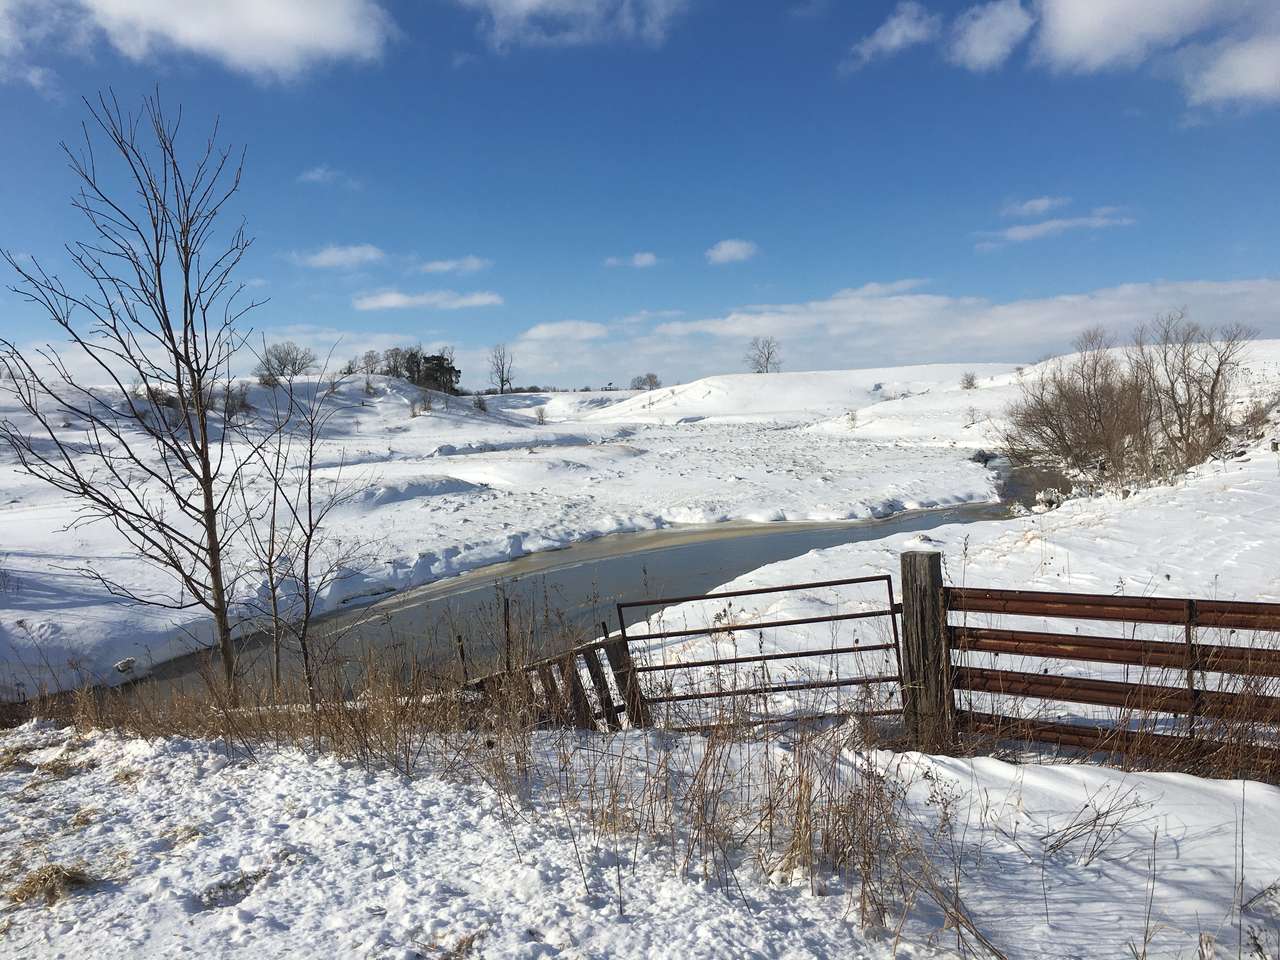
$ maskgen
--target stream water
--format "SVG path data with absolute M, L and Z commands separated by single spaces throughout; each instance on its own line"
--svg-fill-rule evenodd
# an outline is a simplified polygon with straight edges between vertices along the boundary
M 456 658 L 456 637 L 462 635 L 474 666 L 498 655 L 498 639 L 505 634 L 503 602 L 508 603 L 525 636 L 531 621 L 539 618 L 546 634 L 596 636 L 603 621 L 616 628 L 616 601 L 670 595 L 699 595 L 752 570 L 818 549 L 962 523 L 1008 518 L 1013 505 L 1031 503 L 1037 490 L 1054 485 L 1055 477 L 1041 473 L 1002 470 L 1002 501 L 904 512 L 884 519 L 832 522 L 729 523 L 670 527 L 655 531 L 617 534 L 480 568 L 465 574 L 347 607 L 324 618 L 315 643 L 327 659 L 341 658 L 354 664 L 370 649 L 411 654 L 420 662 Z M 150 680 L 166 687 L 201 683 L 203 652 L 158 664 L 149 671 Z M 238 666 L 249 675 L 267 676 L 270 647 L 263 638 L 245 639 Z M 301 668 L 290 656 L 284 665 L 285 672 Z M 652 609 L 630 611 L 636 620 Z

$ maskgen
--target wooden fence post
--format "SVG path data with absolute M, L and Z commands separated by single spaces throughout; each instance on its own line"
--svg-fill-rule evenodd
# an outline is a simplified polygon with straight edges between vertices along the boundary
M 951 746 L 954 734 L 954 709 L 951 681 L 951 666 L 940 552 L 933 551 L 908 551 L 901 554 L 903 625 L 901 657 L 904 716 L 907 732 L 914 746 L 923 751 L 944 750 Z

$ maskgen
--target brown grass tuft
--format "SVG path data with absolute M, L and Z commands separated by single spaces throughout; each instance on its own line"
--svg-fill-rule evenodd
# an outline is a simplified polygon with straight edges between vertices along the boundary
M 43 899 L 47 905 L 52 905 L 74 890 L 89 886 L 95 882 L 95 878 L 81 865 L 69 865 L 52 863 L 38 868 L 30 872 L 16 885 L 5 892 L 10 900 L 19 904 L 24 904 L 37 899 Z

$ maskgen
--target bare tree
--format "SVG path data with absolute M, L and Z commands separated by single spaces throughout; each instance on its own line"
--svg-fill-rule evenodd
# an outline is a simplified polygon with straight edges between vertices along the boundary
M 245 525 L 249 547 L 261 572 L 264 589 L 252 603 L 266 621 L 272 642 L 272 683 L 280 691 L 282 651 L 287 643 L 299 653 L 311 708 L 318 703 L 318 659 L 314 643 L 315 622 L 321 597 L 335 584 L 358 574 L 366 562 L 367 545 L 347 539 L 329 528 L 330 515 L 368 487 L 368 478 L 348 476 L 343 459 L 319 467 L 319 446 L 333 418 L 343 410 L 335 394 L 321 388 L 324 371 L 316 382 L 289 382 L 283 398 L 276 401 L 266 428 L 269 440 L 254 447 L 270 492 L 258 497 L 242 485 L 242 503 L 251 522 Z
M 239 529 L 225 517 L 243 464 L 234 457 L 223 411 L 231 390 L 230 367 L 244 340 L 235 325 L 256 303 L 241 301 L 242 286 L 232 276 L 251 243 L 240 223 L 220 238 L 221 216 L 240 185 L 242 159 L 218 144 L 218 125 L 191 156 L 179 149 L 180 117 L 167 117 L 158 97 L 145 98 L 140 114 L 125 114 L 114 97 L 101 96 L 89 108 L 81 147 L 61 146 L 80 185 L 72 204 L 88 221 L 90 239 L 66 246 L 81 283 L 75 289 L 34 261 L 3 253 L 20 278 L 13 290 L 44 311 L 71 343 L 71 360 L 50 345 L 26 355 L 12 342 L 0 340 L 0 362 L 13 380 L 12 392 L 32 428 L 7 420 L 0 424 L 0 437 L 15 453 L 20 469 L 76 499 L 80 511 L 76 524 L 103 522 L 113 527 L 143 560 L 162 573 L 145 589 L 117 581 L 102 568 L 87 564 L 78 568 L 114 596 L 138 603 L 174 609 L 204 608 L 212 617 L 226 682 L 234 697 L 235 659 L 229 608 L 235 577 L 226 560 L 226 548 Z M 122 178 L 99 167 L 109 157 L 116 159 Z M 77 424 L 74 440 L 60 427 L 65 421 Z M 104 157 L 94 143 L 105 140 Z
M 660 388 L 662 383 L 659 377 L 655 374 L 650 372 L 632 378 L 630 386 L 631 390 L 652 390 Z
M 744 356 L 744 361 L 752 372 L 757 373 L 779 372 L 781 368 L 780 346 L 775 337 L 753 337 Z
M 1221 329 L 1207 328 L 1187 319 L 1185 311 L 1179 310 L 1157 318 L 1152 324 L 1139 326 L 1129 353 L 1131 365 L 1142 379 L 1150 404 L 1150 416 L 1165 458 L 1178 470 L 1204 461 L 1225 442 L 1233 426 L 1229 411 L 1229 395 L 1248 342 L 1257 332 L 1238 324 Z
M 500 394 L 504 394 L 510 390 L 513 382 L 514 364 L 514 356 L 506 344 L 497 344 L 491 348 L 489 358 L 490 381 Z
M 960 378 L 960 385 L 961 389 L 968 390 L 976 389 L 977 385 L 977 381 L 976 374 L 971 371 L 965 371 Z
M 358 362 L 358 367 L 361 372 L 367 375 L 376 374 L 382 362 L 382 356 L 380 352 L 375 350 L 370 350 L 362 354 Z
M 258 364 L 253 372 L 263 386 L 274 386 L 281 381 L 289 382 L 316 369 L 317 357 L 314 351 L 290 341 L 282 341 L 264 346 L 258 358 Z

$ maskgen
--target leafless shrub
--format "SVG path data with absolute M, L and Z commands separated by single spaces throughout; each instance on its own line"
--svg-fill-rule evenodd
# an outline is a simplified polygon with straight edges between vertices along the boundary
M 1177 311 L 1158 318 L 1151 324 L 1138 327 L 1129 353 L 1130 363 L 1144 386 L 1158 451 L 1180 469 L 1203 462 L 1223 445 L 1236 425 L 1230 419 L 1230 396 L 1247 344 L 1257 333 L 1241 324 L 1218 329 L 1208 328 L 1187 319 L 1184 311 Z
M 1020 381 L 1021 397 L 1007 410 L 1002 446 L 1014 462 L 1056 467 L 1096 484 L 1111 486 L 1148 483 L 1171 476 L 1204 461 L 1221 449 L 1233 433 L 1256 428 L 1257 413 L 1233 421 L 1231 394 L 1252 331 L 1238 325 L 1220 329 L 1201 327 L 1177 311 L 1138 329 L 1129 348 L 1123 350 L 1099 327 L 1086 332 L 1074 343 L 1075 355 L 1057 361 L 1039 377 Z
M 1057 361 L 1040 376 L 1022 380 L 1020 397 L 1006 413 L 1007 424 L 1002 439 L 1005 451 L 1014 462 L 1065 468 L 1069 473 L 1096 481 L 1106 478 L 1120 483 L 1150 476 L 1154 462 L 1143 383 L 1115 351 L 1113 341 L 1099 327 L 1082 334 L 1075 343 L 1073 357 Z
M 976 374 L 971 371 L 966 371 L 961 376 L 959 384 L 962 390 L 972 390 L 977 388 L 977 381 Z
M 535 410 L 535 420 L 539 425 L 543 425 L 547 422 L 546 411 L 546 405 L 540 405 Z

